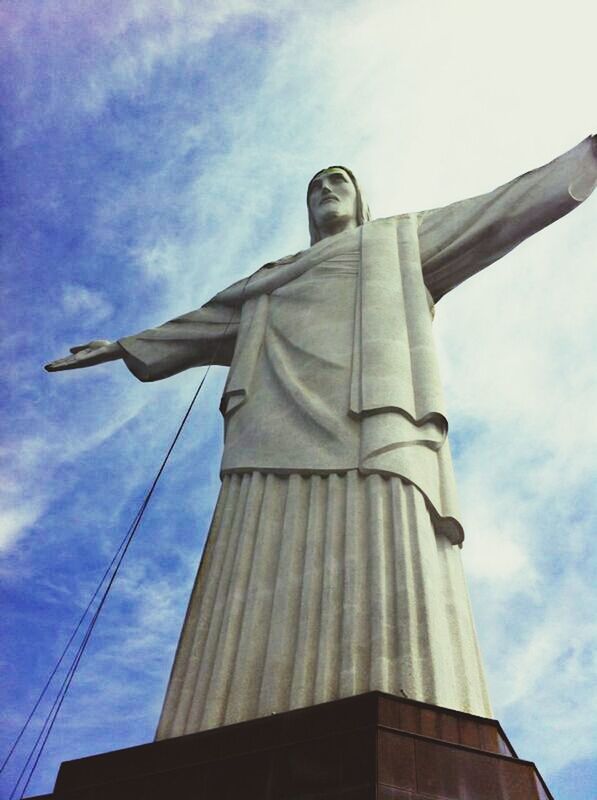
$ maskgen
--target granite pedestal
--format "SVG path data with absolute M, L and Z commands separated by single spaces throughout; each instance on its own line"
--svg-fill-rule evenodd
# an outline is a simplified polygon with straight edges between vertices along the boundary
M 534 764 L 518 758 L 498 722 L 377 692 L 365 694 L 247 722 L 62 763 L 53 794 L 43 796 L 49 800 L 243 800 L 459 800 L 553 800 Z

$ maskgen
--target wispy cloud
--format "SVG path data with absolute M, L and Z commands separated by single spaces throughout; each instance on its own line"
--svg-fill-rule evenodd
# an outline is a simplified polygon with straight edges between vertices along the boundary
M 82 324 L 94 324 L 102 322 L 112 315 L 113 307 L 102 292 L 92 290 L 84 286 L 70 283 L 63 286 L 62 306 L 65 313 L 79 318 Z

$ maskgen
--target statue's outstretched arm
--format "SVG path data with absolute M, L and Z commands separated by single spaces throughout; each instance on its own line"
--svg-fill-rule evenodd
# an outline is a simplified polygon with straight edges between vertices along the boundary
M 239 326 L 243 295 L 240 291 L 238 305 L 225 305 L 215 299 L 198 309 L 173 319 L 161 325 L 115 341 L 97 340 L 70 349 L 71 355 L 51 362 L 44 367 L 51 372 L 92 366 L 114 360 L 122 359 L 129 370 L 140 380 L 145 382 L 163 379 L 190 368 L 209 364 L 230 365 L 234 352 Z
M 118 340 L 118 346 L 122 349 L 124 362 L 129 370 L 142 382 L 161 380 L 193 367 L 215 364 L 229 366 L 233 356 L 239 329 L 240 307 L 226 307 L 213 300 L 200 308 L 173 319 L 161 325 Z
M 548 164 L 529 172 L 486 194 L 464 200 L 442 208 L 421 212 L 419 230 L 421 258 L 425 283 L 436 301 L 453 288 L 500 258 L 530 236 L 571 211 L 590 195 L 597 182 L 597 139 L 593 136 L 586 139 L 574 148 Z
M 124 351 L 117 342 L 111 342 L 107 340 L 93 340 L 84 345 L 80 345 L 70 348 L 71 355 L 60 359 L 55 360 L 45 365 L 45 369 L 50 372 L 67 370 L 88 367 L 107 362 L 120 359 L 124 357 Z

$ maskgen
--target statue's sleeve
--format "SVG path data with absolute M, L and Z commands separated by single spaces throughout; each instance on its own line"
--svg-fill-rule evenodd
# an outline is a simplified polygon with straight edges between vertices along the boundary
M 435 301 L 468 278 L 493 263 L 530 236 L 571 211 L 590 195 L 597 182 L 597 161 L 595 137 L 588 137 L 573 149 L 544 166 L 531 171 L 488 193 L 451 204 L 445 207 L 422 212 L 419 216 L 419 237 L 424 280 Z
M 146 382 L 167 378 L 189 368 L 213 363 L 229 367 L 234 352 L 240 319 L 240 309 L 211 302 L 201 308 L 171 320 L 162 325 L 122 339 L 117 341 L 124 351 L 124 361 L 129 370 L 140 380 Z

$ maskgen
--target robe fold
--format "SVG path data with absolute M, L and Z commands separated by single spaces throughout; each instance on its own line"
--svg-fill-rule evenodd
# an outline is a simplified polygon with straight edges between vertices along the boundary
M 141 380 L 158 380 L 190 367 L 213 362 L 231 366 L 220 406 L 225 419 L 222 490 L 183 629 L 158 732 L 163 738 L 340 697 L 375 688 L 488 716 L 491 712 L 456 544 L 463 541 L 447 435 L 448 428 L 431 329 L 434 303 L 458 284 L 506 254 L 521 241 L 575 208 L 597 183 L 597 163 L 591 137 L 565 155 L 489 193 L 438 209 L 377 220 L 321 241 L 294 257 L 265 267 L 219 293 L 202 308 L 120 342 L 128 368 Z

